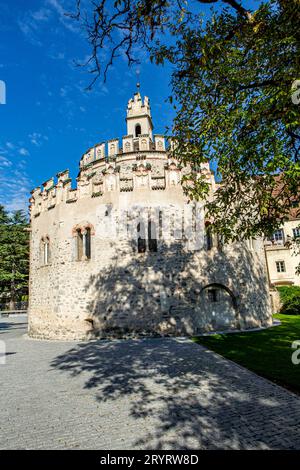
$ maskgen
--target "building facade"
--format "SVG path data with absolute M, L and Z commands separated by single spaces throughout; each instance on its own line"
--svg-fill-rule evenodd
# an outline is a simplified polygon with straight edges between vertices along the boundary
M 277 230 L 270 239 L 265 241 L 265 247 L 269 276 L 271 287 L 286 285 L 295 285 L 300 286 L 300 275 L 295 271 L 300 262 L 300 258 L 298 250 L 296 250 L 292 241 L 299 237 L 300 237 L 300 217 L 299 219 L 297 208 L 295 202 L 295 210 L 291 210 L 289 218 L 280 229 Z
M 76 185 L 73 189 L 68 170 L 58 173 L 56 182 L 53 178 L 31 192 L 31 244 L 30 269 L 29 333 L 32 337 L 48 339 L 85 339 L 93 337 L 122 337 L 130 335 L 193 335 L 208 331 L 242 329 L 272 325 L 272 320 L 263 242 L 259 240 L 223 246 L 210 232 L 208 223 L 205 219 L 203 203 L 188 200 L 181 185 L 182 177 L 192 171 L 172 158 L 163 135 L 154 134 L 149 99 L 138 92 L 127 102 L 127 131 L 120 144 L 117 138 L 95 145 L 82 156 Z M 215 189 L 214 175 L 207 162 L 197 172 L 209 182 L 212 197 Z

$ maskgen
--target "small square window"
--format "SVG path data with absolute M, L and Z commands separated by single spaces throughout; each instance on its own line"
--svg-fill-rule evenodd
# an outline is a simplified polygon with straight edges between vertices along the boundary
M 274 232 L 271 238 L 272 241 L 276 243 L 283 243 L 284 239 L 284 233 L 282 229 L 279 229 Z
M 300 227 L 297 227 L 293 229 L 293 237 L 296 238 L 300 237 Z
M 218 300 L 218 293 L 217 289 L 209 289 L 208 292 L 208 298 L 210 302 L 217 302 Z
M 286 272 L 285 263 L 284 261 L 276 261 L 276 265 L 277 271 L 278 273 L 285 272 Z

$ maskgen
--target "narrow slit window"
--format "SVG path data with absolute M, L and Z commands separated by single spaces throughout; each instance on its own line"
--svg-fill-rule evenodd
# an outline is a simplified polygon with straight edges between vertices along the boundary
M 145 231 L 144 224 L 141 222 L 139 222 L 137 226 L 137 236 L 138 252 L 140 253 L 144 253 L 146 250 L 146 246 Z
M 156 227 L 154 222 L 150 220 L 149 219 L 148 226 L 148 243 L 149 251 L 152 252 L 157 252 L 157 244 Z
M 91 259 L 91 229 L 89 228 L 86 229 L 85 238 L 85 256 L 87 259 Z
M 210 226 L 209 224 L 206 228 L 206 243 L 207 251 L 210 251 L 213 247 L 213 238 L 212 231 Z
M 159 211 L 159 238 L 162 239 L 163 233 L 163 212 L 161 211 Z
M 42 261 L 43 265 L 48 265 L 50 261 L 50 241 L 48 237 L 44 238 L 46 239 L 42 239 L 42 248 L 43 252 L 42 257 Z
M 78 230 L 77 231 L 77 258 L 79 261 L 82 260 L 83 254 L 83 234 L 82 234 L 80 229 Z

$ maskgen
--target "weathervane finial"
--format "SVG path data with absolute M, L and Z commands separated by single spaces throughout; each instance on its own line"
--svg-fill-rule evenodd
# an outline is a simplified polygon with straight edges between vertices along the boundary
M 140 92 L 140 83 L 139 79 L 140 71 L 138 68 L 136 71 L 137 81 L 136 85 L 137 89 L 137 92 Z

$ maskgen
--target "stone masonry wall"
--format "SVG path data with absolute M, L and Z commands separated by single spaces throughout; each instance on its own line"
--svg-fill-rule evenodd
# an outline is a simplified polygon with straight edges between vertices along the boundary
M 69 202 L 65 195 L 68 178 L 64 177 L 66 182 L 61 184 L 61 191 L 56 185 L 55 203 L 51 205 L 48 199 L 53 187 L 49 184 L 46 199 L 36 191 L 32 209 L 29 323 L 29 334 L 34 337 L 49 339 L 84 339 L 95 336 L 105 337 L 141 334 L 153 335 L 191 335 L 206 331 L 267 326 L 271 324 L 271 312 L 262 245 L 258 240 L 250 250 L 247 244 L 237 244 L 207 249 L 205 244 L 203 211 L 199 205 L 199 221 L 192 222 L 191 238 L 201 231 L 203 244 L 195 250 L 190 248 L 190 241 L 178 235 L 171 224 L 167 234 L 157 226 L 158 253 L 137 253 L 136 207 L 140 206 L 144 215 L 163 207 L 164 218 L 172 220 L 173 215 L 183 212 L 188 203 L 179 184 L 169 185 L 163 190 L 156 191 L 149 187 L 149 181 L 133 190 L 120 192 L 118 187 L 108 185 L 100 197 L 91 197 L 91 191 L 77 190 L 77 201 Z M 73 230 L 75 226 L 89 223 L 93 228 L 90 260 L 76 261 L 76 238 Z M 43 265 L 41 255 L 41 239 L 47 236 L 49 240 L 50 254 L 49 265 Z M 218 296 L 215 302 L 210 300 L 210 289 L 216 290 Z M 155 167 L 158 175 L 164 173 L 159 160 Z M 91 188 L 91 180 L 86 185 Z

